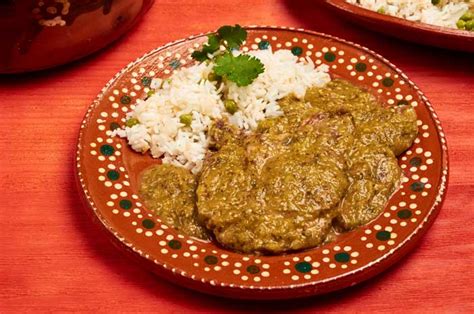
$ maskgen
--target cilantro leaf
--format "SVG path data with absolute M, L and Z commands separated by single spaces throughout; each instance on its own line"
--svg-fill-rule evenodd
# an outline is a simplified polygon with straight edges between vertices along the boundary
M 191 57 L 201 62 L 208 60 L 210 54 L 214 54 L 212 58 L 215 63 L 213 70 L 215 75 L 223 77 L 230 81 L 234 82 L 239 86 L 246 86 L 250 84 L 257 78 L 259 74 L 264 72 L 264 66 L 260 60 L 252 56 L 244 55 L 234 56 L 230 51 L 234 49 L 239 49 L 247 37 L 247 31 L 239 25 L 233 26 L 223 26 L 219 28 L 216 34 L 212 34 L 208 36 L 208 42 L 203 45 L 201 50 L 194 51 Z M 227 52 L 215 54 L 214 53 L 219 50 L 221 44 L 225 45 Z
M 203 46 L 203 50 L 209 53 L 213 53 L 219 49 L 220 44 L 220 40 L 216 35 L 212 34 L 208 36 L 208 43 Z
M 215 61 L 215 65 L 213 69 L 214 73 L 220 76 L 222 76 L 235 83 L 240 87 L 249 85 L 257 78 L 259 74 L 264 72 L 264 66 L 260 60 L 252 56 L 246 55 L 233 56 L 232 53 L 228 52 L 218 57 Z
M 197 51 L 197 50 L 193 52 L 191 56 L 192 56 L 192 58 L 198 61 L 202 62 L 208 59 L 208 57 L 206 53 L 202 51 Z
M 208 54 L 211 54 L 218 50 L 220 45 L 220 40 L 216 35 L 212 34 L 208 36 L 208 41 L 205 45 L 204 43 L 202 50 L 198 51 L 198 50 L 193 52 L 191 56 L 196 60 L 201 62 L 207 60 L 208 58 Z
M 246 40 L 247 36 L 247 31 L 237 24 L 238 25 L 232 26 L 223 26 L 219 28 L 217 32 L 219 36 L 221 39 L 226 41 L 228 50 L 230 50 L 235 48 L 239 48 L 242 43 Z

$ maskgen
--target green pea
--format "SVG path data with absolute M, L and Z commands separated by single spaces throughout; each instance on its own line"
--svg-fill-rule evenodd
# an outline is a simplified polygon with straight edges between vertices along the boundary
M 385 14 L 385 8 L 384 7 L 380 7 L 377 11 L 377 13 L 384 14 Z
M 215 81 L 217 82 L 222 80 L 222 77 L 218 75 L 213 72 L 210 72 L 208 75 L 208 80 L 211 81 Z
M 457 28 L 460 29 L 465 29 L 466 22 L 462 20 L 458 20 L 456 24 Z
M 180 123 L 181 123 L 187 126 L 190 126 L 192 121 L 192 114 L 188 113 L 190 114 L 182 114 L 180 117 Z
M 234 113 L 238 111 L 238 107 L 236 102 L 233 100 L 229 99 L 224 101 L 224 106 L 227 112 L 233 115 Z
M 474 30 L 474 20 L 469 20 L 471 21 L 466 22 L 465 26 L 466 30 L 470 30 L 470 31 Z
M 150 97 L 155 94 L 155 91 L 154 90 L 150 90 L 147 92 L 147 96 Z
M 474 19 L 474 12 L 470 11 L 465 12 L 463 15 L 462 15 L 460 19 L 464 21 L 468 21 Z
M 132 118 L 128 119 L 125 123 L 126 127 L 133 127 L 135 125 L 139 124 L 139 120 L 135 118 Z

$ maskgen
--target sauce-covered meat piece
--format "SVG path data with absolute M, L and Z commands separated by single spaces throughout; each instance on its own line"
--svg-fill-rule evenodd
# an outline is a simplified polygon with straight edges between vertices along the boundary
M 327 112 L 339 112 L 343 111 L 350 114 L 354 123 L 356 130 L 356 135 L 362 143 L 367 145 L 374 144 L 379 144 L 388 146 L 394 153 L 397 156 L 410 147 L 417 135 L 416 115 L 415 111 L 412 107 L 404 106 L 396 108 L 387 109 L 382 107 L 371 94 L 362 90 L 346 81 L 340 80 L 334 80 L 323 87 L 311 88 L 306 92 L 305 100 L 313 106 L 321 109 Z
M 157 214 L 163 222 L 188 235 L 203 239 L 208 239 L 207 231 L 200 224 L 197 219 L 195 192 L 196 184 L 194 176 L 186 169 L 167 164 L 158 165 L 144 171 L 141 181 L 140 188 L 140 194 L 144 200 L 146 206 Z
M 275 254 L 314 247 L 334 239 L 338 233 L 354 229 L 375 219 L 383 210 L 386 203 L 399 184 L 402 174 L 396 157 L 410 146 L 417 135 L 416 114 L 412 107 L 383 108 L 371 94 L 345 81 L 334 80 L 322 88 L 310 88 L 302 101 L 290 95 L 279 102 L 283 115 L 260 121 L 256 130 L 246 134 L 225 120 L 214 121 L 209 131 L 209 151 L 205 159 L 201 173 L 195 177 L 186 170 L 168 165 L 161 165 L 147 171 L 143 176 L 141 191 L 147 206 L 158 213 L 164 221 L 183 233 L 206 239 L 208 231 L 222 246 L 239 252 L 263 254 Z
M 199 181 L 197 192 L 199 217 L 213 233 L 217 241 L 224 246 L 241 252 L 278 253 L 317 246 L 323 242 L 330 231 L 340 200 L 344 196 L 349 183 L 345 171 L 346 166 L 343 158 L 344 144 L 352 138 L 353 126 L 349 118 L 325 113 L 291 97 L 291 103 L 286 99 L 282 107 L 285 112 L 283 116 L 263 121 L 255 133 L 232 140 L 226 140 L 224 145 L 206 159 Z M 228 129 L 223 122 L 218 122 L 219 129 Z
M 234 148 L 227 151 L 221 151 L 210 158 L 201 175 L 197 192 L 199 215 L 221 244 L 229 248 L 242 252 L 278 253 L 312 247 L 322 243 L 331 227 L 331 222 L 340 199 L 345 193 L 348 183 L 343 171 L 329 158 L 309 158 L 303 155 L 285 153 L 268 159 L 258 175 L 246 160 L 245 151 Z
M 336 221 L 336 227 L 340 230 L 349 230 L 369 222 L 378 216 L 384 207 L 389 198 L 398 185 L 401 177 L 401 170 L 398 165 L 398 161 L 392 151 L 387 146 L 373 145 L 366 146 L 358 141 L 354 147 L 348 159 L 348 177 L 350 182 L 350 186 L 339 207 L 339 214 Z
M 371 113 L 371 118 L 362 120 L 357 126 L 357 131 L 356 135 L 364 145 L 378 144 L 385 145 L 391 149 L 397 157 L 411 146 L 417 135 L 417 127 L 416 123 L 417 117 L 413 108 L 409 107 L 402 107 L 391 110 L 385 109 L 380 109 Z

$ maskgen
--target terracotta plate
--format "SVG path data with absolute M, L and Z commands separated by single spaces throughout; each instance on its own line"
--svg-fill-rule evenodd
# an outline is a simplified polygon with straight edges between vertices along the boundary
M 248 40 L 244 49 L 289 49 L 300 58 L 309 57 L 317 64 L 327 64 L 333 77 L 341 77 L 367 89 L 388 106 L 409 105 L 414 107 L 418 115 L 419 135 L 412 148 L 399 158 L 406 177 L 399 191 L 394 194 L 384 211 L 377 219 L 365 226 L 341 236 L 333 243 L 309 250 L 280 256 L 258 256 L 238 254 L 221 248 L 212 243 L 203 242 L 178 233 L 161 222 L 159 218 L 144 206 L 138 194 L 137 175 L 145 168 L 158 161 L 130 150 L 124 140 L 110 137 L 111 130 L 124 125 L 126 111 L 133 109 L 136 100 L 145 96 L 152 77 L 167 77 L 176 69 L 193 64 L 190 53 L 208 39 L 204 34 L 177 41 L 156 49 L 133 62 L 118 73 L 102 90 L 87 112 L 80 131 L 77 154 L 77 178 L 91 212 L 117 243 L 145 266 L 176 283 L 205 292 L 230 297 L 256 299 L 276 299 L 300 297 L 327 292 L 356 284 L 386 269 L 410 250 L 433 222 L 440 208 L 447 182 L 447 150 L 445 137 L 435 112 L 421 91 L 398 69 L 382 57 L 363 47 L 331 36 L 298 29 L 271 27 L 250 27 Z
M 474 52 L 474 32 L 462 30 L 441 27 L 423 23 L 410 21 L 400 18 L 378 13 L 346 2 L 345 0 L 326 0 L 327 4 L 342 16 L 372 30 L 400 38 L 418 43 L 440 47 L 455 50 Z

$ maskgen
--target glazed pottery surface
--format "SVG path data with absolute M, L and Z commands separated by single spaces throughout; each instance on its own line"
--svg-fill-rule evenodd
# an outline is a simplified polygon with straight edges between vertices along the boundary
M 175 70 L 196 63 L 189 55 L 207 40 L 206 33 L 174 42 L 154 50 L 126 66 L 106 85 L 88 110 L 81 127 L 78 143 L 76 169 L 79 187 L 82 191 L 89 211 L 115 243 L 152 271 L 178 284 L 205 292 L 234 298 L 265 299 L 292 298 L 324 293 L 356 284 L 373 276 L 390 266 L 412 249 L 434 221 L 442 203 L 447 183 L 448 169 L 446 140 L 438 118 L 427 98 L 407 76 L 383 57 L 361 46 L 327 35 L 301 29 L 253 26 L 248 28 L 248 38 L 242 50 L 271 49 L 288 49 L 302 60 L 309 58 L 317 65 L 327 64 L 331 76 L 342 78 L 370 91 L 385 106 L 409 105 L 415 108 L 418 118 L 419 133 L 412 147 L 399 157 L 399 163 L 405 174 L 400 189 L 393 195 L 382 214 L 369 224 L 340 236 L 333 242 L 313 249 L 276 256 L 244 255 L 224 249 L 212 242 L 205 242 L 183 235 L 161 222 L 159 217 L 144 206 L 138 191 L 140 171 L 160 161 L 132 151 L 123 139 L 111 136 L 112 131 L 123 126 L 128 112 L 133 109 L 137 100 L 145 98 L 152 79 L 169 77 Z
M 379 13 L 348 3 L 344 0 L 325 0 L 326 4 L 332 8 L 337 13 L 351 21 L 355 22 L 365 27 L 380 33 L 421 44 L 439 47 L 454 50 L 474 52 L 474 31 L 469 31 L 442 27 L 408 20 Z
M 0 36 L 2 40 L 0 47 L 0 73 L 24 72 L 43 69 L 63 64 L 80 58 L 101 49 L 131 28 L 149 8 L 154 0 L 5 0 L 0 3 Z

